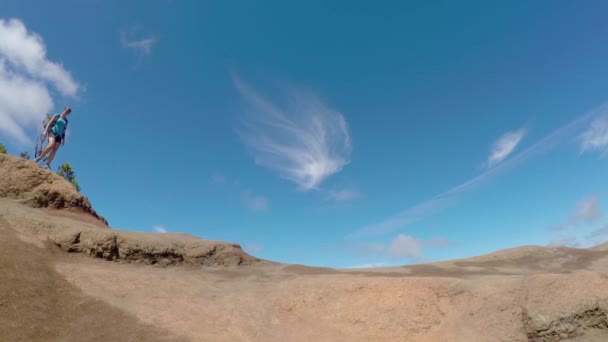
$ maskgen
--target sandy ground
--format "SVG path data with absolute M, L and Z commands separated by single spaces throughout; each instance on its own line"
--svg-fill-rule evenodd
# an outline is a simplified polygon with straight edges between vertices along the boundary
M 67 281 L 56 269 L 55 261 L 63 260 L 64 255 L 54 253 L 51 249 L 41 248 L 34 243 L 24 243 L 25 237 L 19 238 L 17 233 L 11 230 L 9 224 L 0 215 L 0 341 L 75 341 L 183 341 L 172 336 L 167 330 L 143 324 L 135 317 L 94 297 L 86 295 L 76 286 Z
M 339 270 L 260 262 L 243 266 L 217 267 L 186 265 L 165 267 L 103 260 L 77 253 L 67 253 L 37 234 L 44 228 L 69 229 L 86 226 L 87 222 L 26 207 L 12 200 L 0 199 L 0 334 L 2 341 L 428 341 L 585 341 L 596 342 L 608 340 L 608 252 L 602 249 L 594 250 L 559 248 L 523 247 L 474 258 L 433 264 L 368 270 Z

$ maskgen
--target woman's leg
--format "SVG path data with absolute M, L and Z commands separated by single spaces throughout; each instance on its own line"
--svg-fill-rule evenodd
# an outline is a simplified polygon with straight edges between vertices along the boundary
M 54 142 L 53 148 L 47 160 L 47 164 L 50 168 L 50 165 L 54 158 L 56 153 L 60 146 L 60 143 L 56 142 L 55 144 Z
M 55 148 L 56 143 L 55 145 L 56 140 L 54 136 L 52 135 L 53 134 L 49 135 L 49 142 L 45 149 L 43 150 L 39 156 L 35 161 L 37 162 L 41 160 L 45 155 Z

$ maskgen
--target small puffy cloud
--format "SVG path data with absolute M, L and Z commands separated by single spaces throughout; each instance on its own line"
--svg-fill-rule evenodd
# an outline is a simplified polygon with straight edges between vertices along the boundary
M 599 200 L 597 196 L 593 196 L 584 199 L 579 202 L 576 210 L 569 221 L 573 224 L 588 223 L 592 223 L 598 220 L 602 217 L 602 212 L 599 204 Z
M 158 225 L 160 226 L 155 226 L 153 227 L 156 232 L 159 233 L 168 233 L 167 229 L 165 227 Z
M 392 240 L 388 246 L 387 251 L 388 255 L 394 258 L 403 258 L 401 257 L 417 258 L 421 257 L 422 253 L 422 242 L 411 236 L 407 235 L 400 234 Z
M 409 235 L 401 234 L 397 234 L 388 244 L 378 243 L 361 243 L 357 244 L 356 254 L 363 255 L 375 254 L 376 255 L 387 256 L 394 259 L 404 259 L 402 258 L 418 259 L 422 258 L 424 249 L 431 248 L 442 248 L 447 246 L 448 244 L 447 240 L 440 238 L 435 238 L 428 240 L 421 240 Z
M 376 263 L 369 263 L 363 264 L 347 267 L 348 268 L 354 269 L 371 268 L 382 267 L 386 266 L 386 263 L 382 262 L 378 262 Z

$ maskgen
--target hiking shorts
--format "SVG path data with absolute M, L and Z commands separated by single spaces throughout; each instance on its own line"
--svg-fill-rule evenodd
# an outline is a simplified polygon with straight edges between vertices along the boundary
M 55 143 L 61 143 L 62 141 L 62 136 L 60 135 L 56 135 L 56 134 L 52 132 L 50 133 L 55 139 Z

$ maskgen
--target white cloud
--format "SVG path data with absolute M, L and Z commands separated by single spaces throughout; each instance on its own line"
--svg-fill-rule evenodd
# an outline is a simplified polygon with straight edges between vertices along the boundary
M 51 86 L 58 90 L 64 96 L 76 97 L 81 87 L 64 68 L 61 64 L 47 60 L 46 47 L 41 36 L 36 33 L 28 31 L 24 23 L 18 19 L 0 19 L 0 131 L 24 145 L 31 143 L 26 132 L 27 127 L 41 128 L 45 113 L 51 112 L 54 105 L 49 88 Z
M 593 121 L 589 127 L 580 137 L 581 141 L 581 147 L 582 151 L 597 150 L 604 152 L 608 151 L 608 117 L 604 116 L 597 119 Z
M 64 69 L 60 64 L 49 61 L 46 55 L 46 48 L 42 38 L 38 34 L 28 31 L 23 22 L 17 19 L 4 20 L 0 19 L 0 54 L 15 68 L 20 71 L 24 71 L 32 77 L 52 83 L 64 95 L 76 96 L 79 86 L 72 78 L 69 72 Z
M 388 244 L 376 243 L 360 243 L 356 245 L 356 254 L 360 255 L 373 254 L 390 257 L 394 259 L 401 259 L 405 258 L 418 259 L 422 258 L 422 253 L 425 248 L 441 248 L 447 246 L 447 241 L 442 238 L 435 238 L 428 240 L 421 240 L 409 235 L 401 234 L 397 234 Z
M 347 123 L 342 114 L 330 108 L 316 96 L 301 90 L 284 89 L 287 93 L 286 100 L 287 104 L 282 108 L 261 96 L 239 79 L 233 78 L 236 89 L 251 106 L 251 111 L 242 122 L 243 126 L 236 130 L 254 157 L 257 164 L 276 170 L 280 176 L 297 184 L 300 189 L 307 190 L 316 189 L 325 179 L 338 172 L 348 163 L 352 149 Z
M 145 56 L 148 56 L 151 52 L 154 45 L 158 42 L 158 38 L 154 36 L 138 39 L 133 38 L 135 30 L 125 31 L 120 32 L 120 38 L 122 47 L 132 50 L 136 55 L 138 59 L 137 65 L 139 65 Z
M 168 233 L 167 229 L 165 227 L 161 226 L 155 226 L 153 227 L 156 232 L 161 233 Z
M 578 247 L 580 244 L 577 239 L 576 237 L 556 237 L 547 245 L 554 247 L 563 247 L 561 246 L 570 247 Z
M 523 128 L 516 131 L 506 133 L 493 144 L 492 150 L 487 162 L 489 168 L 501 162 L 509 155 L 513 152 L 524 136 L 527 131 Z
M 576 133 L 582 126 L 594 118 L 608 113 L 608 104 L 603 104 L 597 108 L 580 116 L 569 123 L 561 127 L 521 152 L 494 167 L 486 169 L 484 172 L 430 199 L 415 205 L 393 216 L 378 223 L 370 224 L 346 236 L 352 238 L 384 234 L 403 227 L 446 208 L 449 203 L 453 202 L 456 196 L 461 193 L 468 191 L 482 183 L 534 156 L 555 147 L 569 137 Z

